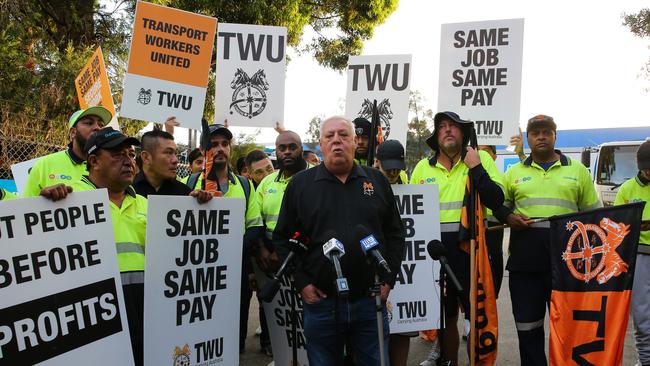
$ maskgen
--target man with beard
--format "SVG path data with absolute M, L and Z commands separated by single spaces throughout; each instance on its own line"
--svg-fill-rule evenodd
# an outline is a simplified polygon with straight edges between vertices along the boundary
M 324 157 L 323 164 L 296 174 L 286 186 L 281 209 L 273 235 L 273 242 L 280 254 L 285 255 L 289 250 L 288 240 L 297 232 L 310 239 L 307 251 L 298 255 L 294 276 L 296 289 L 301 292 L 303 303 L 304 331 L 310 366 L 343 366 L 344 345 L 348 339 L 357 365 L 380 365 L 379 336 L 388 344 L 388 319 L 385 306 L 383 312 L 384 334 L 378 334 L 375 300 L 368 291 L 375 286 L 374 271 L 360 245 L 362 230 L 368 230 L 375 236 L 391 273 L 380 271 L 381 297 L 385 303 L 399 271 L 404 249 L 404 230 L 391 187 L 386 178 L 375 168 L 354 164 L 354 153 L 357 145 L 354 127 L 350 121 L 342 117 L 330 117 L 321 124 L 320 146 Z M 342 246 L 345 253 L 340 262 L 342 274 L 347 278 L 348 286 L 337 286 L 337 276 L 332 262 L 323 249 Z M 287 165 L 294 159 L 286 157 L 283 164 Z M 384 351 L 387 360 L 387 346 Z
M 353 121 L 355 129 L 355 133 L 357 137 L 357 147 L 355 151 L 354 157 L 355 157 L 354 161 L 359 165 L 367 165 L 369 141 L 371 133 L 371 124 L 366 118 L 358 117 Z
M 503 208 L 504 194 L 502 190 L 503 181 L 494 162 L 486 152 L 476 150 L 468 146 L 472 130 L 472 122 L 462 120 L 455 112 L 439 112 L 434 117 L 434 133 L 425 141 L 434 152 L 434 157 L 422 159 L 415 167 L 411 179 L 410 184 L 435 184 L 439 185 L 441 239 L 447 250 L 449 264 L 461 283 L 465 293 L 459 294 L 451 285 L 446 288 L 445 317 L 446 328 L 442 332 L 441 342 L 444 360 L 454 366 L 458 365 L 459 334 L 457 324 L 460 296 L 464 310 L 469 314 L 468 291 L 470 281 L 469 254 L 460 249 L 458 245 L 460 222 L 467 177 L 470 176 L 484 205 L 494 210 Z
M 135 175 L 135 152 L 132 145 L 140 145 L 136 138 L 126 136 L 120 132 L 108 127 L 90 136 L 85 146 L 84 154 L 87 158 L 88 174 L 68 186 L 60 184 L 44 188 L 39 194 L 54 201 L 64 199 L 71 191 L 84 191 L 107 188 L 116 246 L 118 265 L 121 275 L 122 287 L 135 365 L 143 365 L 143 320 L 144 298 L 145 240 L 147 217 L 147 199 L 137 194 L 131 185 Z
M 159 130 L 152 130 L 144 134 L 141 139 L 141 148 L 142 170 L 136 175 L 133 186 L 137 193 L 145 197 L 151 194 L 156 195 L 179 195 L 183 196 L 190 195 L 197 198 L 200 203 L 208 202 L 212 197 L 209 193 L 201 190 L 194 190 L 176 179 L 176 173 L 178 162 L 176 144 L 172 135 L 167 132 Z
M 35 163 L 31 170 L 23 193 L 24 197 L 38 196 L 43 188 L 62 183 L 69 184 L 79 180 L 86 171 L 86 155 L 84 151 L 85 144 L 90 135 L 104 127 L 112 118 L 112 113 L 103 107 L 96 106 L 76 111 L 70 116 L 68 123 L 69 135 L 72 141 L 66 150 L 44 156 Z
M 247 178 L 233 173 L 230 168 L 229 163 L 230 158 L 232 134 L 230 130 L 222 124 L 215 124 L 208 126 L 212 145 L 213 160 L 212 169 L 207 175 L 207 179 L 217 183 L 217 188 L 223 197 L 238 198 L 244 198 L 246 202 L 245 219 L 245 231 L 243 243 L 242 270 L 240 308 L 246 310 L 240 312 L 240 353 L 244 351 L 248 322 L 248 310 L 252 294 L 248 284 L 248 275 L 251 271 L 249 259 L 252 247 L 257 246 L 263 235 L 263 223 L 258 206 L 255 201 L 255 189 Z

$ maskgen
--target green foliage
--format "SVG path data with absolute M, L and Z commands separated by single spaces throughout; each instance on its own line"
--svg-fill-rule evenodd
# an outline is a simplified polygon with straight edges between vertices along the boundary
M 629 28 L 632 33 L 639 37 L 650 38 L 650 8 L 646 8 L 641 10 L 635 14 L 623 14 L 623 24 Z M 641 76 L 650 81 L 650 59 L 644 66 L 640 72 Z M 650 87 L 645 90 L 650 92 Z
M 309 123 L 308 129 L 306 134 L 307 136 L 306 143 L 318 143 L 320 139 L 320 126 L 322 122 L 323 117 L 321 116 L 314 116 Z
M 430 155 L 432 151 L 425 142 L 427 138 L 431 136 L 432 130 L 434 113 L 430 108 L 425 107 L 425 101 L 419 91 L 411 91 L 409 97 L 409 112 L 413 116 L 408 124 L 406 152 L 405 155 L 405 162 L 407 166 L 407 171 L 412 172 L 416 164 L 422 159 Z
M 247 155 L 251 151 L 256 149 L 263 150 L 264 148 L 263 146 L 259 145 L 255 142 L 260 133 L 258 128 L 254 133 L 250 134 L 246 134 L 242 133 L 234 136 L 231 142 L 230 163 L 232 167 L 236 167 L 236 163 L 239 158 Z

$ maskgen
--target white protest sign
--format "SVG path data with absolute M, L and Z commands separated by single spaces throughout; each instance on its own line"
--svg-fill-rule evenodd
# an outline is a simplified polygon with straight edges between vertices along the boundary
M 266 302 L 262 301 L 263 308 L 265 313 L 271 344 L 273 351 L 273 358 L 276 365 L 291 365 L 293 358 L 293 348 L 294 342 L 297 349 L 297 357 L 298 365 L 309 366 L 306 349 L 306 339 L 303 330 L 303 305 L 301 296 L 295 291 L 291 290 L 291 280 L 286 276 L 280 277 L 280 288 L 271 302 Z M 261 271 L 256 271 L 256 276 L 258 284 L 262 289 L 267 279 Z M 292 328 L 292 306 L 295 303 L 296 330 L 295 337 Z
M 520 107 L 524 19 L 508 19 L 465 23 L 443 24 L 441 28 L 441 36 L 438 111 L 456 111 L 462 119 L 474 121 L 479 144 L 500 145 L 508 145 L 510 137 L 518 133 Z
M 217 22 L 215 18 L 141 1 L 137 1 L 127 72 L 125 76 L 122 103 L 120 110 L 121 117 L 125 117 L 161 123 L 171 116 L 175 116 L 183 127 L 200 129 L 204 109 L 205 97 L 213 51 L 214 38 Z
M 105 189 L 73 193 L 63 200 L 54 203 L 41 197 L 7 201 L 0 203 L 0 308 L 0 365 L 134 365 L 121 283 L 107 193 Z
M 11 165 L 11 169 L 13 178 L 14 178 L 18 194 L 21 195 L 23 194 L 25 185 L 26 185 L 28 178 L 31 169 L 34 165 L 41 157 L 38 157 L 33 159 Z
M 145 365 L 237 365 L 239 358 L 239 322 L 242 245 L 244 226 L 244 198 L 216 198 L 205 204 L 200 204 L 192 197 L 151 195 L 148 199 L 147 251 L 145 270 L 144 353 Z
M 409 100 L 411 65 L 411 55 L 377 55 L 373 56 L 350 56 L 348 64 L 345 116 L 352 121 L 359 116 L 371 121 L 374 100 L 376 100 L 379 117 L 381 123 L 384 139 L 392 139 L 399 140 L 406 147 L 408 124 Z
M 274 127 L 276 122 L 284 122 L 285 64 L 287 29 L 283 27 L 250 25 L 220 23 L 218 27 L 215 108 L 215 122 L 220 123 L 227 119 L 231 126 Z
M 439 263 L 431 259 L 427 251 L 427 244 L 434 239 L 441 240 L 438 186 L 427 184 L 425 185 L 393 185 L 392 187 L 405 230 L 406 236 L 406 249 L 396 283 L 388 298 L 387 307 L 391 334 L 439 328 L 440 308 L 440 292 L 437 280 L 439 276 Z

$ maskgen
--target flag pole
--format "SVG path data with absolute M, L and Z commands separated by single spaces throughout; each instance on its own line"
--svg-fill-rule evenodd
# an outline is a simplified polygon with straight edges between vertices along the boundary
M 476 247 L 476 214 L 477 194 L 475 186 L 470 174 L 468 176 L 470 194 L 470 204 L 468 216 L 470 227 L 470 272 L 471 276 L 470 289 L 470 331 L 469 335 L 470 339 L 470 366 L 474 366 L 476 363 L 476 310 L 477 278 Z M 476 134 L 473 122 L 471 122 L 470 133 L 470 144 L 474 149 L 478 149 Z

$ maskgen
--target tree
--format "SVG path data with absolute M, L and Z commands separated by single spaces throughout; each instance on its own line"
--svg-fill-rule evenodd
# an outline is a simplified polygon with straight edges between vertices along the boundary
M 433 111 L 429 108 L 425 107 L 425 102 L 424 98 L 419 91 L 411 91 L 409 97 L 409 111 L 412 116 L 408 124 L 407 139 L 407 143 L 405 157 L 405 162 L 407 166 L 407 171 L 412 172 L 416 164 L 422 159 L 426 157 L 432 152 L 426 143 L 426 139 L 431 136 L 432 132 L 430 128 L 433 124 Z
M 306 135 L 307 133 L 307 138 L 305 142 L 310 143 L 318 143 L 320 139 L 320 126 L 322 122 L 323 117 L 321 116 L 314 116 L 309 123 L 308 129 Z
M 627 26 L 633 34 L 639 37 L 646 38 L 650 38 L 650 9 L 646 8 L 641 10 L 635 14 L 627 14 L 623 15 L 623 24 Z M 640 74 L 650 81 L 650 59 L 644 66 Z M 650 87 L 646 90 L 650 91 Z
M 231 142 L 230 163 L 232 167 L 235 167 L 238 159 L 243 156 L 245 157 L 249 152 L 255 149 L 264 150 L 263 146 L 259 145 L 255 142 L 260 133 L 258 128 L 254 133 L 250 134 L 240 133 L 234 136 Z

